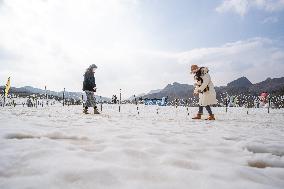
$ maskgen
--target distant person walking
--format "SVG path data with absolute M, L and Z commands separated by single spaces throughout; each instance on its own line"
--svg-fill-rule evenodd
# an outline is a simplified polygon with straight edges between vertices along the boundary
M 85 91 L 87 98 L 87 100 L 84 108 L 83 113 L 88 114 L 88 109 L 89 107 L 93 107 L 94 109 L 94 114 L 99 114 L 98 109 L 97 111 L 96 100 L 94 94 L 95 91 L 96 93 L 96 84 L 94 74 L 97 68 L 98 67 L 94 64 L 93 64 L 89 66 L 89 67 L 86 71 L 84 75 L 83 90 L 84 91 Z
M 198 95 L 199 97 L 199 109 L 198 114 L 194 117 L 191 119 L 200 119 L 203 114 L 203 107 L 205 107 L 209 114 L 209 117 L 205 120 L 215 120 L 214 114 L 212 112 L 210 105 L 212 105 L 217 104 L 216 93 L 215 89 L 210 77 L 208 68 L 206 67 L 199 67 L 196 65 L 192 65 L 191 68 L 191 74 L 194 74 L 195 86 L 194 95 Z

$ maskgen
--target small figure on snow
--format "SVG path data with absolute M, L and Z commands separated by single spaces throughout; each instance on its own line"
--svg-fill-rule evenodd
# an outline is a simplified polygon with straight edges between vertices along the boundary
M 30 97 L 29 96 L 26 103 L 27 105 L 27 107 L 33 107 L 33 105 L 32 101 Z
M 84 91 L 85 91 L 87 98 L 87 100 L 84 108 L 83 113 L 88 114 L 88 107 L 93 107 L 94 109 L 94 114 L 99 114 L 98 109 L 97 111 L 96 100 L 94 94 L 95 91 L 96 93 L 96 84 L 94 74 L 97 67 L 95 64 L 93 64 L 89 66 L 89 67 L 86 71 L 84 75 L 83 90 Z
M 205 107 L 209 114 L 209 117 L 205 120 L 215 120 L 214 114 L 213 114 L 211 109 L 210 106 L 211 105 L 217 104 L 216 93 L 215 89 L 210 77 L 208 68 L 206 67 L 199 67 L 196 65 L 192 65 L 191 68 L 191 74 L 195 74 L 194 76 L 195 84 L 194 95 L 198 95 L 199 97 L 199 109 L 198 114 L 194 117 L 191 119 L 201 119 L 201 117 L 203 113 L 203 107 Z
M 115 95 L 113 95 L 112 99 L 112 103 L 115 104 L 117 104 L 117 96 Z

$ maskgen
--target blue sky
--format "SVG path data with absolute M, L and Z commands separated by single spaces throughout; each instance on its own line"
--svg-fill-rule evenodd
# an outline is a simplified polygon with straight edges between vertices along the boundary
M 0 0 L 0 80 L 3 85 L 10 75 L 13 86 L 19 86 L 31 85 L 43 89 L 45 85 L 54 90 L 61 90 L 65 88 L 72 91 L 80 91 L 82 87 L 82 76 L 86 68 L 91 64 L 95 63 L 99 67 L 96 74 L 98 89 L 98 95 L 109 96 L 118 92 L 120 88 L 124 90 L 125 97 L 146 92 L 163 87 L 170 83 L 176 82 L 192 84 L 193 80 L 189 72 L 190 64 L 196 64 L 209 67 L 214 84 L 218 86 L 223 85 L 239 77 L 244 76 L 248 77 L 253 83 L 261 81 L 269 77 L 283 77 L 284 69 L 284 0 L 202 0 L 198 1 L 188 0 L 89 0 L 82 1 L 76 0 L 30 0 L 28 4 L 21 0 Z
M 242 16 L 233 12 L 219 13 L 214 9 L 223 2 L 219 0 L 217 1 L 199 0 L 201 1 L 187 0 L 180 0 L 176 1 L 172 0 L 166 0 L 160 1 L 152 0 L 147 0 L 140 3 L 143 5 L 139 9 L 143 15 L 142 21 L 148 30 L 156 39 L 159 48 L 165 48 L 171 50 L 186 50 L 194 48 L 207 47 L 220 45 L 229 42 L 240 40 L 244 40 L 255 37 L 266 37 L 278 40 L 283 39 L 284 29 L 284 11 L 270 12 L 252 9 L 246 13 L 246 15 Z M 262 23 L 269 17 L 277 18 L 278 19 L 277 23 Z

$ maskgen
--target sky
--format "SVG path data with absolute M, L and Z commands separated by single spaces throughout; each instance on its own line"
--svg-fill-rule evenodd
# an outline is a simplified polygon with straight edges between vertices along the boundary
M 151 90 L 164 88 L 168 84 L 175 82 L 193 84 L 193 79 L 189 72 L 191 63 L 208 67 L 214 84 L 220 86 L 245 75 L 253 84 L 262 81 L 269 77 L 273 78 L 284 77 L 284 0 L 139 0 L 0 0 L 0 85 L 5 85 L 7 78 L 11 76 L 11 84 L 16 87 L 31 86 L 42 88 L 46 87 L 51 90 L 62 91 L 64 87 L 69 91 L 81 91 L 84 71 L 91 64 L 96 64 L 98 68 L 95 73 L 97 85 L 97 95 L 109 97 L 118 93 L 122 88 L 123 97 L 127 98 L 135 94 L 147 93 Z

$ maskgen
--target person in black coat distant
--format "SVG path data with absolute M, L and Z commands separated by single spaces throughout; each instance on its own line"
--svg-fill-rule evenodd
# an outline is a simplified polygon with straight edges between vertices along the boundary
M 86 71 L 84 75 L 83 90 L 84 91 L 85 91 L 87 98 L 87 100 L 84 108 L 83 113 L 88 114 L 88 107 L 93 107 L 94 109 L 94 114 L 99 114 L 98 109 L 97 111 L 96 100 L 94 94 L 95 91 L 96 93 L 96 84 L 94 74 L 97 67 L 95 64 L 93 64 L 89 66 L 89 67 Z

